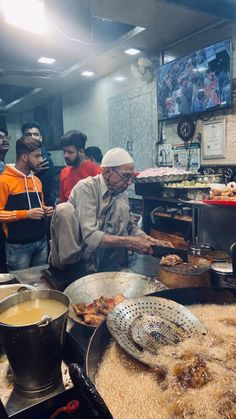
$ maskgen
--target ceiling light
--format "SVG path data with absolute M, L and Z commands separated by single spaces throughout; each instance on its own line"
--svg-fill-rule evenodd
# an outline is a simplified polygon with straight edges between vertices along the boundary
M 120 82 L 127 80 L 126 79 L 126 77 L 122 76 L 118 76 L 114 77 L 114 80 Z
M 48 23 L 46 18 L 44 9 L 44 5 L 41 1 L 37 0 L 0 0 L 0 5 L 6 22 L 25 30 L 37 33 L 41 33 L 45 32 L 48 28 Z
M 92 77 L 94 74 L 94 72 L 90 71 L 84 71 L 80 74 L 86 77 Z
M 176 58 L 177 57 L 171 54 L 167 55 L 164 59 L 164 63 L 168 63 L 175 60 Z
M 130 48 L 126 50 L 123 52 L 129 55 L 135 55 L 140 53 L 140 50 L 134 48 Z
M 38 60 L 39 63 L 49 64 L 53 64 L 55 61 L 55 59 L 53 58 L 46 57 L 42 57 L 39 59 Z

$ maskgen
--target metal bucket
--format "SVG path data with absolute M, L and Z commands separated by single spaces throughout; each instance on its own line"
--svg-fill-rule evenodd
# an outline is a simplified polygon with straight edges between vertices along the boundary
M 31 300 L 40 299 L 49 299 L 59 301 L 65 305 L 65 312 L 54 320 L 48 317 L 43 318 L 40 322 L 23 326 L 12 326 L 4 323 L 0 323 L 0 336 L 13 372 L 14 389 L 20 394 L 26 397 L 41 397 L 49 391 L 55 388 L 62 382 L 61 369 L 62 353 L 66 332 L 67 321 L 70 302 L 67 296 L 58 291 L 50 290 L 37 290 L 33 291 L 23 291 L 10 296 L 0 302 L 0 314 L 12 306 Z

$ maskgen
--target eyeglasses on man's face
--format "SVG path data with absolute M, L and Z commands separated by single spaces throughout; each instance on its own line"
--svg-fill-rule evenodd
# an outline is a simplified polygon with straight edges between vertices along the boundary
M 0 134 L 0 140 L 10 140 L 11 138 L 11 137 L 5 134 Z
M 124 182 L 134 181 L 133 180 L 134 178 L 134 174 L 132 173 L 123 173 L 118 169 L 112 168 L 113 171 L 119 175 Z

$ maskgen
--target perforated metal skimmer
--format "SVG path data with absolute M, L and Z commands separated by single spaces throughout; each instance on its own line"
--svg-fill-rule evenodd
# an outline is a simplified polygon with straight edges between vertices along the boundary
M 126 300 L 116 306 L 107 316 L 107 325 L 109 330 L 113 337 L 123 349 L 135 358 L 142 362 L 152 366 L 158 364 L 158 350 L 161 346 L 165 345 L 178 343 L 182 339 L 195 334 L 206 334 L 207 330 L 193 314 L 185 307 L 171 300 L 157 297 L 143 297 Z

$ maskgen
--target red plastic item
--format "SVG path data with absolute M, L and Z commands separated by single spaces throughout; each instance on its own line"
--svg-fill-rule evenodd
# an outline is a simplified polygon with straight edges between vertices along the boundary
M 203 200 L 202 202 L 209 205 L 213 205 L 230 206 L 236 206 L 236 201 L 220 200 Z
M 73 413 L 77 410 L 78 410 L 80 405 L 78 400 L 73 400 L 69 402 L 66 406 L 66 412 L 69 413 Z
M 69 415 L 73 413 L 79 409 L 80 405 L 79 401 L 77 400 L 72 400 L 65 406 L 58 408 L 50 417 L 50 419 L 54 419 L 62 413 L 67 413 Z

